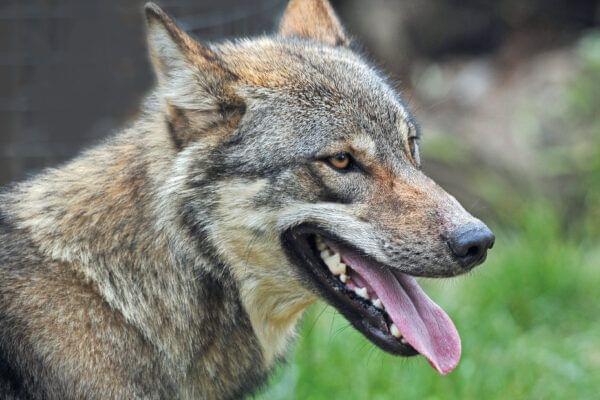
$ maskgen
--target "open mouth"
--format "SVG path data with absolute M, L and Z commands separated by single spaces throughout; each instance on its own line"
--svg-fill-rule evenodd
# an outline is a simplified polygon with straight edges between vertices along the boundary
M 374 343 L 384 350 L 393 354 L 407 356 L 422 354 L 436 370 L 442 374 L 450 373 L 459 362 L 461 351 L 460 339 L 454 324 L 445 312 L 427 296 L 413 277 L 395 270 L 374 260 L 359 249 L 355 248 L 336 237 L 315 227 L 306 224 L 286 231 L 282 236 L 283 243 L 289 256 L 318 289 L 321 295 L 345 316 L 352 325 Z

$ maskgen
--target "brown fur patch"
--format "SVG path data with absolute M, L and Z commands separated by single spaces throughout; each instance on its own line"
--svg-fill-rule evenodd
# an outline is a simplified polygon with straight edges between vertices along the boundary
M 281 20 L 279 32 L 282 36 L 296 36 L 315 40 L 333 46 L 344 46 L 350 44 L 340 23 L 328 1 L 320 0 L 291 0 Z

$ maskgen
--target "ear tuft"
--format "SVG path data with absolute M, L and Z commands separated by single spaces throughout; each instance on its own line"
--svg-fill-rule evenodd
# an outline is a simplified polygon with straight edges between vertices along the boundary
M 285 37 L 300 37 L 315 40 L 333 46 L 348 46 L 350 41 L 346 35 L 340 22 L 328 0 L 291 0 L 288 5 L 280 22 L 279 33 Z
M 146 17 L 148 23 L 150 23 L 154 20 L 159 20 L 163 19 L 166 15 L 160 7 L 156 4 L 152 2 L 148 2 L 144 5 L 144 9 Z
M 183 69 L 190 68 L 188 67 L 198 60 L 200 55 L 211 52 L 204 48 L 190 37 L 181 29 L 177 25 L 160 7 L 153 3 L 147 3 L 145 6 L 145 14 L 147 22 L 147 40 L 152 62 L 160 83 L 171 75 L 176 74 Z

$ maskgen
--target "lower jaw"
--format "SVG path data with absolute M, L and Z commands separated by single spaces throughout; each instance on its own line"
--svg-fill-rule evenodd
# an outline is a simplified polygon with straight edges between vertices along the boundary
M 399 343 L 398 339 L 381 329 L 372 325 L 365 319 L 358 319 L 352 320 L 347 318 L 352 325 L 368 339 L 382 350 L 394 355 L 406 357 L 414 356 L 419 354 L 411 345 Z

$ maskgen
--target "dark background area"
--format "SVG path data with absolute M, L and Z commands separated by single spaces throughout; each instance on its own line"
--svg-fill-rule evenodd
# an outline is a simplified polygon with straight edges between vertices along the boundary
M 153 80 L 147 59 L 144 38 L 143 1 L 133 0 L 85 1 L 79 0 L 0 0 L 0 184 L 22 178 L 28 173 L 70 158 L 86 145 L 106 136 L 136 111 L 139 99 L 149 89 Z M 251 2 L 225 0 L 206 1 L 171 0 L 162 3 L 167 11 L 178 17 L 182 25 L 202 39 L 213 39 L 245 33 L 258 34 L 269 29 L 276 14 L 284 8 L 284 0 Z

